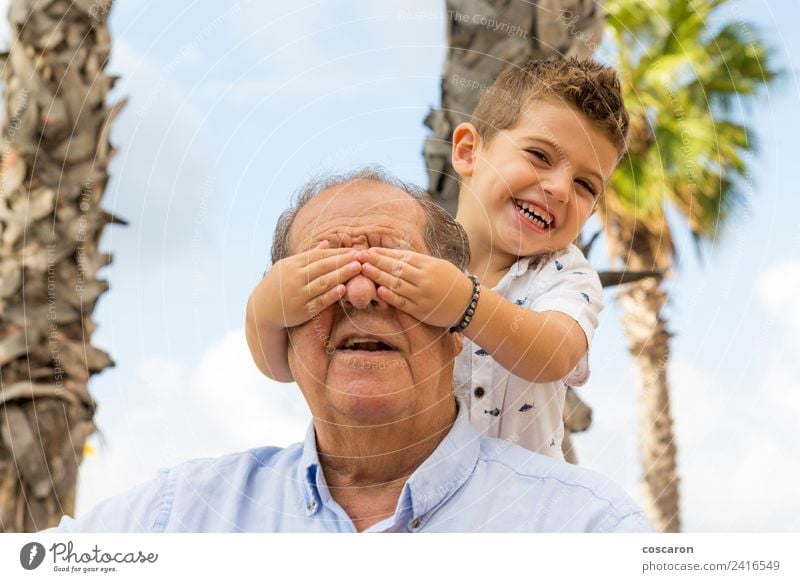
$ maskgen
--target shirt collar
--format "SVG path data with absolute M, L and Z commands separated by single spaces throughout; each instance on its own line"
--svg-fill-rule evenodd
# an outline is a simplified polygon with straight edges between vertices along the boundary
M 309 425 L 303 444 L 302 454 L 299 469 L 298 482 L 302 484 L 302 488 L 303 502 L 308 515 L 312 515 L 318 511 L 322 502 L 320 489 L 324 489 L 327 497 L 327 487 L 318 487 L 318 478 L 322 477 L 322 473 L 319 469 L 319 460 L 317 452 L 313 419 Z
M 515 263 L 511 266 L 508 272 L 508 276 L 512 279 L 518 277 L 526 272 L 529 268 L 530 264 L 534 257 L 522 257 Z
M 514 279 L 524 274 L 530 269 L 535 268 L 542 263 L 543 260 L 554 253 L 549 252 L 541 254 L 528 256 L 519 258 L 509 269 L 507 275 L 510 279 Z
M 480 436 L 470 423 L 466 406 L 460 405 L 456 419 L 448 434 L 429 457 L 418 467 L 405 484 L 398 500 L 395 516 L 392 520 L 396 523 L 410 523 L 412 530 L 421 528 L 433 511 L 449 499 L 467 480 L 476 466 L 480 448 Z M 307 514 L 312 515 L 319 511 L 321 505 L 329 503 L 331 498 L 320 467 L 314 428 L 312 420 L 305 437 L 298 477 Z
M 419 520 L 419 527 L 423 526 L 429 517 L 457 491 L 462 487 L 474 471 L 480 451 L 480 435 L 469 421 L 467 406 L 460 405 L 456 419 L 448 434 L 434 451 L 412 475 L 405 484 L 400 500 L 402 503 L 406 490 L 414 518 Z

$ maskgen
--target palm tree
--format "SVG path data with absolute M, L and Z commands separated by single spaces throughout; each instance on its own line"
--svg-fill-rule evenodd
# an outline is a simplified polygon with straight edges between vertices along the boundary
M 124 103 L 107 106 L 105 97 L 116 79 L 103 73 L 112 45 L 107 22 L 110 0 L 79 1 L 59 0 L 37 4 L 22 0 L 10 0 L 9 17 L 13 33 L 10 50 L 2 56 L 2 74 L 5 86 L 6 119 L 2 134 L 0 184 L 0 531 L 13 532 L 33 531 L 57 524 L 64 513 L 73 513 L 77 475 L 87 436 L 93 432 L 95 404 L 87 389 L 90 376 L 113 364 L 109 356 L 89 343 L 95 326 L 91 316 L 98 298 L 109 285 L 96 277 L 99 270 L 112 260 L 97 248 L 105 224 L 120 221 L 100 207 L 108 177 L 107 168 L 114 151 L 109 142 L 110 124 Z
M 733 22 L 712 26 L 708 23 L 719 21 L 718 11 L 728 0 L 649 0 L 646 4 L 625 0 L 605 0 L 608 17 L 607 38 L 613 42 L 616 64 L 622 77 L 625 102 L 631 116 L 628 157 L 615 174 L 604 205 L 599 212 L 607 237 L 607 249 L 612 265 L 633 270 L 672 271 L 675 258 L 672 230 L 664 211 L 671 207 L 686 222 L 697 242 L 714 239 L 734 208 L 742 201 L 746 170 L 745 157 L 755 148 L 748 128 L 737 120 L 738 108 L 776 77 L 768 51 L 749 26 Z M 679 481 L 676 466 L 676 448 L 673 434 L 668 381 L 669 333 L 662 310 L 668 299 L 660 279 L 649 279 L 621 287 L 617 297 L 640 391 L 640 431 L 646 511 L 659 531 L 680 531 Z
M 424 121 L 433 133 L 424 143 L 424 155 L 429 176 L 428 190 L 432 197 L 455 216 L 458 191 L 458 180 L 451 166 L 450 157 L 452 130 L 461 122 L 468 121 L 482 93 L 508 65 L 525 63 L 529 60 L 557 55 L 589 58 L 599 43 L 604 23 L 602 0 L 551 0 L 535 2 L 525 2 L 502 0 L 446 0 L 448 50 L 442 76 L 442 108 L 432 110 Z M 576 460 L 569 433 L 585 430 L 590 424 L 590 410 L 569 387 L 565 421 L 565 437 L 563 443 L 566 458 L 572 462 Z

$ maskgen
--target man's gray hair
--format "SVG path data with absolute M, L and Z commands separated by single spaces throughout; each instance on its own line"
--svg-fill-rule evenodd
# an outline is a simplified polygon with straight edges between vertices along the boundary
M 423 237 L 427 247 L 432 256 L 450 261 L 462 271 L 469 265 L 470 253 L 467 235 L 462 226 L 439 205 L 433 201 L 425 190 L 415 185 L 406 183 L 394 177 L 379 166 L 368 166 L 345 174 L 324 176 L 319 176 L 311 179 L 296 192 L 292 205 L 280 215 L 276 227 L 271 252 L 272 265 L 292 254 L 289 249 L 288 238 L 290 227 L 302 207 L 317 195 L 332 188 L 353 182 L 364 181 L 376 182 L 388 185 L 406 192 L 422 206 L 427 218 L 427 222 Z

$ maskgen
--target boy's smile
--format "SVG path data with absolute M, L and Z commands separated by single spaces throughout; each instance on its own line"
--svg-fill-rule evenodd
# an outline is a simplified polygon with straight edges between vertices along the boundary
M 457 217 L 469 234 L 474 259 L 489 255 L 502 256 L 509 267 L 517 258 L 563 249 L 574 241 L 594 210 L 596 201 L 617 164 L 618 152 L 612 140 L 573 107 L 550 100 L 533 101 L 513 128 L 495 133 L 487 142 L 482 141 L 471 124 L 461 124 L 454 134 L 453 162 L 462 179 Z

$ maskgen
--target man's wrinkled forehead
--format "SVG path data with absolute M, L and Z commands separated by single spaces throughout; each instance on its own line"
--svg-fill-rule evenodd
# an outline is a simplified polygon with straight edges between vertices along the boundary
M 405 192 L 389 185 L 377 182 L 359 181 L 341 185 L 322 192 L 301 208 L 292 224 L 289 235 L 291 253 L 302 252 L 313 248 L 325 239 L 333 247 L 360 248 L 379 247 L 413 250 L 428 253 L 424 242 L 425 214 L 418 201 Z

